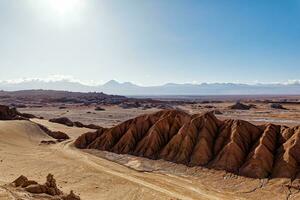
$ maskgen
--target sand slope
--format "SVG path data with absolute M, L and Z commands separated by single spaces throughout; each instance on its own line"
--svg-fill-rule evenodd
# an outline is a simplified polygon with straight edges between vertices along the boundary
M 51 139 L 48 135 L 43 132 L 37 125 L 28 121 L 22 120 L 18 120 L 14 121 L 0 121 L 0 143 L 2 148 L 3 146 L 1 145 L 15 145 L 21 147 L 34 146 L 44 139 Z

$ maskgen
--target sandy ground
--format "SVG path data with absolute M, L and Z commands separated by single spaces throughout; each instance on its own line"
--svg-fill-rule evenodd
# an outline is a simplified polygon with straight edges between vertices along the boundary
M 52 173 L 56 178 L 59 186 L 61 186 L 63 191 L 67 192 L 72 189 L 78 193 L 84 199 L 164 199 L 221 199 L 216 197 L 208 191 L 195 189 L 189 181 L 183 182 L 181 179 L 161 174 L 152 174 L 140 172 L 110 161 L 79 150 L 72 146 L 72 140 L 62 143 L 54 145 L 39 145 L 39 140 L 51 139 L 39 129 L 36 124 L 25 121 L 0 121 L 0 148 L 1 153 L 0 176 L 0 184 L 7 184 L 13 181 L 17 177 L 22 174 L 42 183 L 48 173 Z M 74 128 L 76 133 L 72 136 L 70 128 L 65 129 L 63 125 L 60 130 L 66 131 L 74 138 L 77 134 L 86 130 L 78 128 Z M 0 189 L 0 199 L 10 199 L 2 186 L 2 193 Z M 58 125 L 54 124 L 53 129 L 58 129 Z M 50 124 L 46 121 L 43 125 Z
M 79 121 L 83 123 L 88 124 L 93 123 L 105 127 L 110 127 L 118 124 L 128 119 L 130 119 L 142 114 L 152 113 L 159 110 L 154 108 L 153 109 L 143 110 L 139 108 L 127 109 L 123 109 L 118 106 L 100 106 L 106 110 L 104 111 L 95 111 L 95 106 L 70 106 L 66 109 L 60 109 L 57 107 L 50 106 L 48 107 L 44 107 L 40 108 L 36 107 L 30 107 L 17 109 L 22 112 L 34 114 L 34 115 L 43 117 L 46 119 L 61 117 L 67 117 L 74 121 Z
M 225 102 L 223 103 L 218 103 L 198 104 L 179 106 L 175 107 L 175 108 L 184 110 L 190 114 L 201 113 L 209 111 L 217 110 L 223 113 L 215 115 L 220 119 L 226 119 L 230 118 L 235 119 L 240 119 L 249 121 L 255 124 L 270 123 L 292 126 L 299 125 L 300 123 L 300 104 L 282 104 L 288 110 L 274 109 L 270 108 L 270 104 L 260 103 L 254 103 L 258 108 L 247 110 L 232 110 L 227 107 L 234 104 L 234 102 Z M 143 114 L 151 113 L 159 110 L 155 108 L 144 110 L 140 108 L 127 109 L 123 109 L 117 106 L 103 106 L 106 111 L 95 111 L 95 106 L 68 106 L 67 109 L 60 109 L 57 107 L 53 107 L 34 108 L 26 108 L 18 109 L 22 112 L 25 112 L 44 117 L 45 119 L 49 119 L 57 117 L 67 117 L 74 121 L 79 121 L 87 124 L 91 123 L 106 127 L 110 127 L 126 120 L 137 116 Z M 206 108 L 210 106 L 213 108 Z
M 43 183 L 46 175 L 50 173 L 54 174 L 63 191 L 67 192 L 72 189 L 78 193 L 84 199 L 138 199 L 142 198 L 149 199 L 168 199 L 168 195 L 145 186 L 137 181 L 129 181 L 125 178 L 118 175 L 118 170 L 128 170 L 126 168 L 102 159 L 93 160 L 73 148 L 69 148 L 69 142 L 51 146 L 40 146 L 39 141 L 43 139 L 49 139 L 36 125 L 30 122 L 22 121 L 10 121 L 8 122 L 0 122 L 0 148 L 1 152 L 0 177 L 0 182 L 5 184 L 11 182 L 21 174 Z M 98 166 L 97 162 L 102 164 Z
M 271 181 L 250 179 L 229 174 L 223 171 L 218 171 L 197 167 L 189 168 L 182 165 L 178 165 L 164 161 L 155 161 L 127 155 L 121 155 L 93 150 L 80 150 L 73 147 L 72 142 L 79 134 L 87 131 L 86 129 L 76 128 L 72 128 L 57 124 L 51 123 L 45 120 L 33 120 L 42 124 L 53 130 L 61 130 L 67 132 L 73 139 L 54 145 L 39 145 L 40 140 L 50 139 L 34 123 L 26 121 L 0 121 L 0 154 L 1 158 L 0 171 L 0 185 L 8 184 L 21 174 L 43 183 L 46 175 L 50 173 L 54 174 L 61 189 L 65 192 L 72 190 L 76 191 L 84 199 L 182 199 L 184 200 L 201 199 L 285 199 L 290 191 L 283 186 L 289 180 L 273 180 Z M 15 195 L 14 191 L 10 191 L 9 188 L 0 186 L 0 199 L 17 199 L 9 196 L 10 192 Z M 297 191 L 293 192 L 289 199 L 297 198 L 294 195 Z M 27 197 L 25 199 L 31 199 Z
M 281 179 L 277 180 L 269 180 L 250 179 L 230 174 L 223 171 L 216 171 L 198 167 L 190 168 L 159 160 L 155 161 L 127 155 L 121 155 L 93 150 L 80 150 L 73 147 L 72 143 L 79 135 L 91 130 L 83 128 L 68 127 L 59 124 L 51 123 L 46 120 L 34 119 L 33 122 L 25 121 L 0 121 L 0 186 L 0 199 L 15 199 L 15 191 L 11 191 L 6 185 L 22 174 L 43 184 L 48 173 L 54 174 L 58 184 L 65 193 L 73 190 L 85 200 L 106 199 L 207 199 L 296 199 L 300 198 L 298 191 L 293 191 L 283 186 L 290 181 Z M 105 107 L 106 111 L 94 111 L 92 107 L 72 107 L 62 110 L 54 107 L 42 108 L 25 108 L 20 111 L 29 112 L 47 119 L 59 116 L 63 116 L 86 123 L 94 123 L 105 127 L 109 127 L 120 122 L 144 113 L 156 111 L 153 109 L 146 110 L 138 109 L 122 109 L 114 107 Z M 273 110 L 262 104 L 256 109 L 245 111 L 235 111 L 227 109 L 228 104 L 223 103 L 211 105 L 223 113 L 219 118 L 241 118 L 250 119 L 255 123 L 261 123 L 260 118 L 279 123 L 283 120 L 294 120 L 286 121 L 287 125 L 300 124 L 299 108 L 295 106 L 287 106 L 290 110 Z M 55 145 L 40 145 L 41 140 L 50 139 L 45 133 L 41 131 L 35 123 L 43 124 L 52 130 L 59 130 L 67 133 L 72 139 Z M 190 105 L 179 108 L 191 113 L 204 112 L 212 109 L 203 108 L 204 105 Z M 24 199 L 31 199 L 27 195 Z
M 249 121 L 255 124 L 261 124 L 270 123 L 291 126 L 295 126 L 300 124 L 300 104 L 282 104 L 286 110 L 280 109 L 276 109 L 270 108 L 270 104 L 262 103 L 253 103 L 256 107 L 249 110 L 234 110 L 227 108 L 235 103 L 233 102 L 224 102 L 226 103 L 202 104 L 191 105 L 179 107 L 187 111 L 191 113 L 199 113 L 207 111 L 216 110 L 220 111 L 222 114 L 215 115 L 220 119 L 239 119 Z M 205 108 L 205 106 L 211 106 L 214 108 Z

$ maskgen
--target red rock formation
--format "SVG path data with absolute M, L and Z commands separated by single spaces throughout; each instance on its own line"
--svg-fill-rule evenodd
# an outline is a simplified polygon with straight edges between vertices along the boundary
M 292 131 L 292 134 L 286 142 L 280 146 L 274 165 L 272 176 L 278 178 L 285 177 L 294 179 L 299 171 L 300 156 L 300 127 L 295 128 L 291 129 L 286 129 L 286 131 Z
M 93 142 L 94 142 L 95 139 L 101 136 L 104 131 L 107 129 L 103 128 L 100 128 L 102 129 L 99 129 L 95 132 L 89 132 L 84 134 L 77 138 L 77 140 L 75 142 L 75 146 L 78 148 L 82 149 L 86 148 Z
M 181 163 L 190 166 L 203 166 L 215 169 L 219 169 L 245 176 L 255 178 L 282 177 L 291 178 L 300 177 L 299 171 L 300 165 L 300 126 L 292 128 L 271 124 L 256 126 L 248 122 L 241 120 L 230 120 L 220 121 L 211 113 L 207 113 L 200 115 L 189 115 L 183 111 L 173 110 L 165 110 L 148 115 L 143 115 L 127 121 L 109 129 L 100 129 L 94 133 L 86 133 L 79 137 L 75 142 L 75 146 L 79 148 L 98 149 L 123 154 L 130 154 L 155 159 L 162 159 L 177 163 Z
M 255 144 L 259 138 L 262 132 L 259 128 L 245 121 L 236 120 L 232 123 L 229 137 L 220 152 L 216 156 L 211 166 L 216 169 L 223 169 L 227 171 L 236 173 L 245 160 L 253 144 Z
M 246 161 L 240 169 L 240 174 L 246 176 L 254 178 L 267 177 L 272 171 L 274 159 L 274 155 L 276 152 L 276 141 L 280 132 L 280 126 L 278 126 L 270 124 L 271 125 L 267 125 L 262 135 L 257 143 L 248 156 Z

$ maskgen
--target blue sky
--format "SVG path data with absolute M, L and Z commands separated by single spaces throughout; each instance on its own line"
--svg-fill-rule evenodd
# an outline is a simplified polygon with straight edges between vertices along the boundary
M 78 80 L 104 82 L 113 79 L 121 81 L 129 81 L 144 85 L 155 85 L 171 82 L 181 83 L 188 82 L 240 82 L 244 83 L 265 82 L 283 82 L 300 79 L 300 0 L 238 0 L 191 0 L 187 1 L 167 0 L 134 0 L 128 1 L 114 0 L 0 0 L 0 80 L 27 78 L 44 78 L 54 75 L 72 76 Z

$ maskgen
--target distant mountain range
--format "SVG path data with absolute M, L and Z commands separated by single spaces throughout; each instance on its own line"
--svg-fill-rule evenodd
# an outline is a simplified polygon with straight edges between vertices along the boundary
M 181 84 L 171 83 L 158 86 L 141 86 L 128 82 L 120 83 L 114 80 L 109 81 L 102 85 L 94 86 L 90 86 L 77 82 L 65 80 L 53 81 L 33 80 L 21 81 L 23 82 L 13 83 L 4 81 L 0 82 L 0 90 L 10 91 L 25 90 L 35 89 L 54 90 L 60 90 L 82 92 L 103 92 L 108 94 L 129 95 L 145 96 L 162 95 L 300 95 L 300 83 L 298 82 L 287 84 L 256 84 L 252 85 L 248 84 L 222 83 Z

